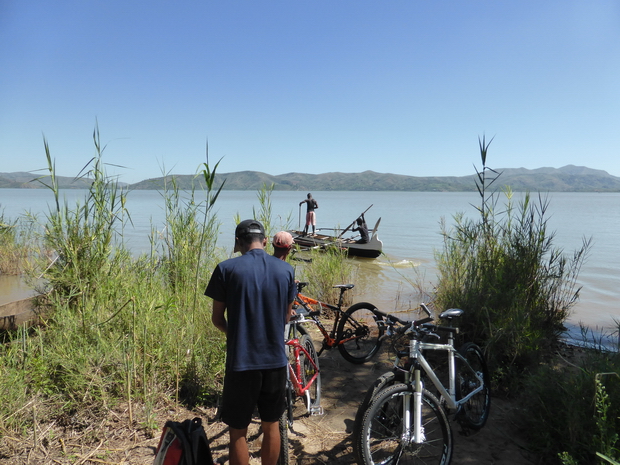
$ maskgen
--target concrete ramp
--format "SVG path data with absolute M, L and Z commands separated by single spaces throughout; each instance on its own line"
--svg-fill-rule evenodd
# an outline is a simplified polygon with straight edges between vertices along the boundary
M 35 307 L 35 297 L 30 297 L 24 299 L 11 302 L 0 305 L 0 329 L 15 329 L 19 326 L 30 326 L 39 323 L 40 319 L 39 318 L 40 313 Z

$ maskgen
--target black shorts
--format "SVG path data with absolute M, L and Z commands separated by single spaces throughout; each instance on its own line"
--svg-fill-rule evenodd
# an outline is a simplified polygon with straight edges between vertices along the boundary
M 260 419 L 266 422 L 277 422 L 285 409 L 287 366 L 280 368 L 274 369 L 227 372 L 224 379 L 223 399 L 221 415 L 222 422 L 235 429 L 245 429 L 250 424 L 255 407 L 257 407 Z

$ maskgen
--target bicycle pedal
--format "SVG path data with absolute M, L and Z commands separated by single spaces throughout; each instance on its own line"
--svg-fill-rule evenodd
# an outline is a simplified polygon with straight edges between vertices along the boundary
M 310 416 L 315 416 L 322 415 L 324 414 L 324 410 L 322 407 L 318 406 L 319 407 L 311 407 L 309 412 Z

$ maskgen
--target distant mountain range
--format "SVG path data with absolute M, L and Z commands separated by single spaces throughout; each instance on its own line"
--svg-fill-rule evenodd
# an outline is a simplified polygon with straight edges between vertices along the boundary
M 274 190 L 309 191 L 427 191 L 463 192 L 476 190 L 476 175 L 457 177 L 418 177 L 368 171 L 360 173 L 345 173 L 335 172 L 319 174 L 289 173 L 275 176 L 255 171 L 216 174 L 216 186 L 225 181 L 224 190 L 260 190 L 264 184 L 274 185 Z M 495 170 L 502 173 L 494 185 L 495 189 L 509 185 L 513 191 L 550 192 L 620 192 L 620 178 L 610 175 L 606 171 L 571 165 L 560 168 L 540 168 L 531 170 L 523 168 L 509 168 Z M 205 186 L 201 178 L 193 175 L 171 175 L 166 177 L 161 177 L 144 180 L 134 184 L 121 184 L 131 189 L 162 189 L 164 182 L 174 177 L 179 189 L 190 189 L 194 183 L 197 188 Z M 25 172 L 0 173 L 0 188 L 43 188 L 41 181 L 49 184 L 49 178 L 43 178 L 38 181 L 33 181 L 38 176 Z M 64 189 L 88 187 L 90 180 L 83 178 L 78 179 L 57 176 L 59 187 Z

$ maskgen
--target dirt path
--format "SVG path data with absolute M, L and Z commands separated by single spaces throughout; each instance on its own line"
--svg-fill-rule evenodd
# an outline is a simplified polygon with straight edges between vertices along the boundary
M 297 465 L 323 464 L 353 464 L 354 460 L 352 451 L 351 434 L 356 411 L 365 394 L 367 387 L 380 375 L 391 368 L 386 356 L 381 357 L 386 361 L 371 362 L 364 365 L 352 365 L 343 359 L 336 350 L 322 354 L 320 359 L 323 386 L 322 391 L 322 405 L 325 411 L 324 415 L 296 419 L 294 426 L 295 433 L 290 434 L 290 441 L 293 445 L 292 453 L 295 457 Z M 486 426 L 480 432 L 468 437 L 460 435 L 457 422 L 451 422 L 455 443 L 452 464 L 456 465 L 473 464 L 481 465 L 486 464 L 529 465 L 536 463 L 529 459 L 526 450 L 521 446 L 516 427 L 510 419 L 513 406 L 508 402 L 493 397 L 490 416 Z
M 0 465 L 17 464 L 113 464 L 152 465 L 159 438 L 159 431 L 152 437 L 147 437 L 137 420 L 130 427 L 129 410 L 122 406 L 93 422 L 93 414 L 64 419 L 70 424 L 62 424 L 59 420 L 49 423 L 42 423 L 37 426 L 37 434 L 21 441 L 7 436 L 0 438 Z M 294 431 L 289 433 L 291 463 L 297 465 L 334 464 L 354 464 L 351 436 L 355 414 L 368 386 L 381 374 L 390 369 L 389 354 L 383 353 L 379 360 L 362 365 L 354 365 L 345 361 L 336 349 L 320 355 L 322 379 L 322 405 L 325 411 L 324 415 L 308 417 L 304 416 L 305 409 L 300 401 L 294 424 Z M 458 434 L 458 424 L 451 421 L 455 443 L 452 465 L 482 465 L 491 464 L 514 465 L 530 465 L 536 463 L 522 447 L 516 427 L 511 420 L 514 404 L 493 397 L 489 421 L 481 431 L 469 438 Z M 167 419 L 181 420 L 198 416 L 202 418 L 216 458 L 225 464 L 228 454 L 228 435 L 225 425 L 214 420 L 216 409 L 201 409 L 193 411 L 177 408 L 155 412 L 155 424 L 163 425 Z M 253 452 L 252 465 L 260 464 L 257 453 L 261 439 L 257 421 L 250 428 L 250 448 Z M 134 407 L 133 418 L 145 418 L 145 413 Z

